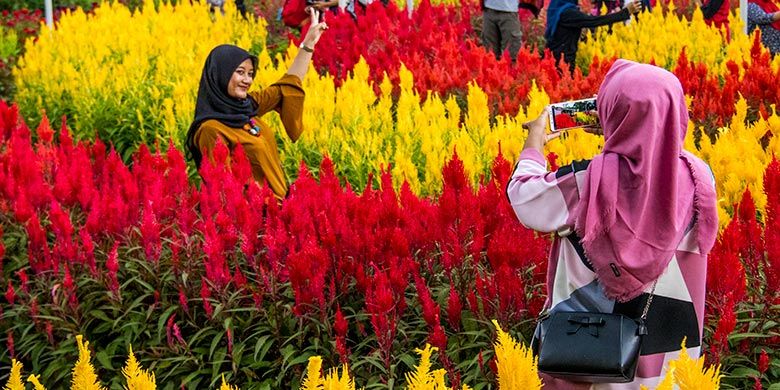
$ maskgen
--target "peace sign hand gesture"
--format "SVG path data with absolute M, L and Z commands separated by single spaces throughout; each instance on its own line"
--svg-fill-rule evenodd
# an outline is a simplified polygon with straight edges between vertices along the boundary
M 311 19 L 311 23 L 307 32 L 307 33 L 302 42 L 302 45 L 308 48 L 313 50 L 315 46 L 319 40 L 322 34 L 328 27 L 324 20 L 320 23 L 320 11 L 313 7 L 308 7 L 307 11 L 310 15 Z

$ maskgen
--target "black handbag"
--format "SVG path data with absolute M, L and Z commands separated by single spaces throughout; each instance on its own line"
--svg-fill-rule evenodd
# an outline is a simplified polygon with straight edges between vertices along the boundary
M 598 383 L 625 383 L 633 381 L 641 348 L 643 336 L 647 334 L 645 322 L 655 289 L 655 283 L 640 318 L 634 319 L 621 314 L 559 311 L 551 314 L 543 313 L 539 320 L 531 343 L 532 351 L 538 358 L 538 371 L 554 377 L 571 381 Z

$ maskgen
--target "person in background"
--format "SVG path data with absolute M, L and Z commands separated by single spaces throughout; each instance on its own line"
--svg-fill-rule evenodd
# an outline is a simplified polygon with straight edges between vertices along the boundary
M 728 17 L 729 19 L 729 13 L 730 5 L 729 0 L 709 0 L 705 3 L 702 3 L 702 0 L 694 0 L 695 4 L 700 7 L 706 23 L 719 29 L 725 29 L 727 38 L 730 34 Z
M 667 361 L 678 357 L 683 339 L 690 355 L 697 357 L 701 351 L 705 303 L 707 256 L 715 241 L 718 230 L 717 201 L 714 178 L 708 165 L 683 148 L 689 120 L 683 89 L 677 77 L 662 68 L 618 59 L 607 73 L 598 91 L 597 109 L 602 129 L 589 131 L 604 137 L 603 150 L 589 161 L 576 161 L 550 173 L 547 169 L 543 148 L 550 135 L 546 134 L 547 113 L 524 125 L 529 133 L 507 188 L 507 197 L 519 220 L 530 229 L 554 235 L 547 270 L 547 307 L 550 314 L 560 311 L 579 311 L 622 314 L 632 318 L 639 318 L 651 293 L 653 297 L 646 321 L 648 333 L 644 337 L 634 382 L 624 384 L 573 383 L 543 375 L 544 389 L 589 390 L 656 388 L 668 367 Z
M 750 0 L 748 7 L 748 33 L 752 32 L 757 26 L 761 32 L 761 40 L 763 44 L 770 52 L 773 56 L 780 53 L 780 8 L 777 4 L 770 0 Z
M 338 8 L 339 2 L 338 0 L 318 0 L 311 3 L 311 6 L 321 12 L 331 11 L 335 14 L 339 13 L 338 12 Z
M 300 46 L 300 50 L 285 74 L 280 80 L 263 90 L 249 92 L 259 60 L 244 49 L 231 45 L 220 45 L 212 50 L 205 62 L 199 86 L 194 120 L 187 133 L 186 145 L 191 157 L 199 169 L 204 156 L 209 157 L 219 139 L 231 149 L 240 144 L 243 148 L 251 165 L 253 177 L 260 184 L 267 184 L 280 201 L 287 195 L 288 185 L 277 148 L 275 131 L 261 120 L 262 116 L 271 111 L 277 111 L 289 137 L 295 142 L 304 130 L 302 122 L 304 95 L 302 80 L 307 72 L 315 47 L 327 25 L 319 22 L 319 11 L 310 9 L 311 25 Z
M 551 52 L 559 65 L 562 58 L 569 71 L 573 72 L 581 33 L 583 28 L 589 28 L 607 25 L 626 20 L 641 10 L 641 3 L 637 0 L 631 0 L 618 12 L 601 16 L 594 16 L 583 13 L 579 8 L 576 0 L 550 0 L 547 11 L 547 23 L 545 31 L 546 46 Z
M 522 44 L 522 35 L 518 12 L 519 8 L 518 0 L 482 0 L 483 13 L 482 38 L 483 46 L 494 54 L 495 58 L 500 59 L 504 51 L 508 49 L 510 58 L 514 61 Z

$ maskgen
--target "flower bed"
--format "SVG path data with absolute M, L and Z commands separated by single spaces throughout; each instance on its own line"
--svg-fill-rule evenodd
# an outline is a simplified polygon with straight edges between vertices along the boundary
M 686 146 L 710 163 L 717 181 L 722 232 L 710 258 L 704 347 L 710 363 L 722 363 L 725 387 L 743 388 L 780 381 L 778 312 L 780 308 L 780 247 L 777 241 L 780 167 L 774 157 L 780 153 L 780 119 L 770 104 L 777 103 L 778 59 L 772 60 L 755 38 L 736 37 L 726 44 L 695 15 L 690 25 L 663 13 L 643 14 L 639 26 L 616 27 L 612 35 L 597 33 L 582 49 L 580 70 L 560 76 L 550 59 L 524 47 L 517 64 L 495 58 L 477 46 L 473 25 L 479 9 L 471 2 L 458 8 L 421 2 L 410 24 L 396 7 L 371 6 L 359 23 L 337 16 L 320 44 L 315 62 L 322 75 L 312 71 L 306 79 L 305 133 L 296 145 L 281 139 L 286 172 L 296 178 L 288 201 L 278 206 L 267 190 L 251 184 L 246 157 L 237 150 L 230 167 L 206 166 L 200 187 L 188 179 L 188 166 L 177 147 L 192 116 L 196 86 L 205 53 L 218 42 L 234 42 L 260 53 L 259 87 L 277 80 L 289 63 L 289 57 L 272 59 L 265 50 L 263 21 L 241 22 L 232 9 L 212 21 L 205 7 L 190 5 L 148 7 L 134 15 L 120 5 L 103 5 L 88 15 L 78 11 L 64 15 L 58 29 L 29 43 L 17 70 L 20 109 L 0 103 L 0 284 L 5 290 L 0 323 L 1 363 L 17 357 L 50 388 L 64 388 L 69 381 L 67 357 L 78 353 L 73 336 L 82 333 L 97 346 L 95 367 L 113 388 L 124 384 L 118 374 L 128 344 L 137 347 L 139 359 L 168 387 L 202 388 L 219 384 L 222 375 L 242 387 L 295 388 L 303 380 L 306 360 L 319 355 L 327 368 L 349 363 L 351 377 L 362 386 L 385 386 L 413 369 L 418 356 L 411 352 L 427 343 L 436 347 L 450 386 L 499 384 L 490 320 L 495 319 L 526 342 L 542 302 L 549 239 L 521 227 L 503 196 L 504 185 L 525 137 L 519 123 L 537 115 L 548 102 L 593 94 L 615 55 L 658 62 L 679 76 L 691 101 L 692 122 Z M 553 166 L 592 156 L 600 148 L 600 138 L 576 132 L 548 144 L 548 159 Z M 633 43 L 665 28 L 685 39 L 644 47 Z M 190 56 L 177 49 L 184 35 L 195 37 Z M 118 26 L 120 31 L 109 43 L 97 32 Z M 710 38 L 696 48 L 687 34 L 703 34 Z M 32 133 L 20 118 L 40 125 Z M 228 151 L 220 148 L 217 161 L 225 161 Z M 58 122 L 52 128 L 41 109 Z

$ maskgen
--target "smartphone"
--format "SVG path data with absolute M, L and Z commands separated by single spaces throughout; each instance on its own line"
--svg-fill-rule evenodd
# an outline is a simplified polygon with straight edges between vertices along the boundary
M 554 133 L 575 128 L 595 128 L 600 127 L 596 102 L 596 97 L 591 98 L 552 104 L 549 107 L 549 113 L 550 131 Z

